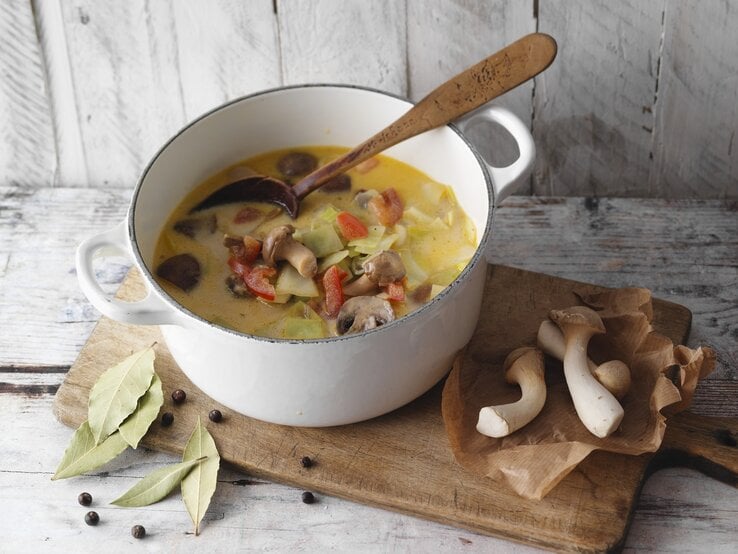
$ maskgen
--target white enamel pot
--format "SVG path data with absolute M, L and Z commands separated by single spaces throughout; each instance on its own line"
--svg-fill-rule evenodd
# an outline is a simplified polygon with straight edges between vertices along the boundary
M 300 426 L 329 426 L 351 423 L 378 416 L 410 402 L 436 384 L 450 368 L 455 354 L 470 340 L 479 315 L 486 270 L 484 251 L 490 237 L 494 205 L 528 177 L 536 154 L 532 138 L 525 125 L 509 111 L 486 106 L 458 125 L 433 130 L 389 149 L 386 154 L 414 166 L 437 181 L 451 185 L 460 204 L 476 225 L 480 244 L 471 261 L 454 283 L 422 308 L 385 326 L 359 334 L 319 340 L 277 340 L 238 333 L 207 321 L 179 305 L 154 280 L 152 262 L 157 238 L 169 214 L 188 192 L 213 173 L 240 160 L 267 151 L 304 145 L 357 145 L 408 110 L 410 102 L 379 91 L 348 86 L 310 85 L 275 89 L 244 97 L 211 111 L 185 127 L 154 156 L 136 186 L 126 220 L 112 230 L 86 240 L 79 247 L 76 260 L 80 286 L 93 305 L 109 318 L 131 324 L 160 325 L 168 348 L 187 377 L 213 399 L 238 412 L 268 422 Z M 96 281 L 92 267 L 93 258 L 112 247 L 130 257 L 141 272 L 149 295 L 140 302 L 125 302 L 106 295 Z M 462 134 L 464 127 L 485 119 L 505 127 L 518 143 L 519 157 L 512 165 L 502 168 L 488 166 Z

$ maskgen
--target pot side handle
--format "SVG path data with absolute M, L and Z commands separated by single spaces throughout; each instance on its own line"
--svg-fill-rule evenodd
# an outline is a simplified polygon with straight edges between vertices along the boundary
M 496 167 L 483 160 L 492 177 L 494 191 L 497 205 L 508 196 L 517 190 L 528 178 L 532 171 L 536 154 L 536 150 L 532 135 L 526 125 L 510 111 L 499 106 L 487 105 L 476 111 L 470 116 L 455 123 L 463 133 L 477 124 L 486 121 L 496 123 L 504 128 L 512 135 L 518 146 L 519 156 L 516 161 L 506 167 Z
M 145 299 L 129 303 L 107 295 L 96 279 L 92 261 L 97 257 L 110 252 L 120 253 L 132 260 L 132 255 L 128 246 L 127 235 L 127 222 L 123 221 L 114 228 L 83 241 L 79 246 L 76 253 L 76 269 L 80 287 L 87 298 L 101 313 L 111 319 L 124 323 L 144 325 L 174 324 L 176 317 L 172 309 L 149 289 Z

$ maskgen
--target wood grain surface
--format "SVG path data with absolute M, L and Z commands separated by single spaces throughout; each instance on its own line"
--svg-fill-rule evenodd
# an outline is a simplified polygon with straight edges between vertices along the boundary
M 98 552 L 101 547 L 113 551 L 135 547 L 156 552 L 166 540 L 166 548 L 173 551 L 246 549 L 273 551 L 331 550 L 357 552 L 535 552 L 539 549 L 320 494 L 318 503 L 309 507 L 300 502 L 301 489 L 278 484 L 226 467 L 220 473 L 217 493 L 206 516 L 207 530 L 197 540 L 190 533 L 190 520 L 178 495 L 140 511 L 110 507 L 106 504 L 150 472 L 175 460 L 172 455 L 139 448 L 96 472 L 76 479 L 53 483 L 49 480 L 72 433 L 52 416 L 52 399 L 100 316 L 79 291 L 74 268 L 74 248 L 84 239 L 113 227 L 124 217 L 131 190 L 106 188 L 32 187 L 8 183 L 0 188 L 0 500 L 5 515 L 0 521 L 4 549 L 10 552 Z M 688 345 L 709 344 L 718 352 L 718 369 L 698 388 L 692 411 L 705 416 L 738 417 L 737 339 L 738 335 L 738 224 L 735 204 L 728 201 L 510 197 L 498 211 L 488 257 L 493 262 L 610 286 L 647 286 L 658 296 L 688 306 L 694 315 Z M 626 552 L 704 552 L 704 544 L 717 554 L 735 552 L 738 490 L 686 468 L 672 468 L 654 473 L 644 484 L 624 546 Z M 126 275 L 128 261 L 114 258 L 101 261 L 95 268 L 104 288 L 112 294 Z M 82 489 L 91 492 L 104 524 L 92 530 L 83 523 L 84 509 L 75 503 Z M 132 524 L 145 524 L 150 540 L 141 544 L 129 535 Z
M 505 486 L 467 473 L 453 461 L 440 414 L 440 386 L 418 400 L 387 415 L 359 424 L 323 429 L 296 428 L 263 423 L 217 406 L 226 414 L 225 424 L 209 426 L 223 459 L 254 475 L 494 535 L 559 550 L 600 551 L 615 549 L 622 543 L 650 457 L 630 457 L 599 452 L 586 460 L 542 501 L 525 501 Z M 468 348 L 483 344 L 496 360 L 515 347 L 532 342 L 539 322 L 552 306 L 576 304 L 575 282 L 501 266 L 489 266 L 480 325 Z M 55 412 L 62 422 L 75 427 L 86 419 L 88 390 L 103 370 L 130 353 L 161 339 L 156 328 L 127 326 L 103 319 L 97 326 L 56 396 Z M 153 427 L 145 442 L 151 448 L 179 453 L 195 420 L 217 405 L 188 382 L 160 341 L 156 367 L 166 392 L 183 387 L 188 393 L 187 403 L 176 409 L 176 422 L 172 428 Z M 738 421 L 724 420 L 712 425 L 703 417 L 708 431 L 695 435 L 688 444 L 666 441 L 663 447 L 680 452 L 705 435 L 705 447 L 700 450 L 707 462 L 720 467 L 735 484 L 738 467 L 735 447 L 719 443 L 711 436 L 720 428 L 730 435 L 738 432 Z M 654 304 L 654 329 L 681 343 L 688 333 L 691 316 L 687 308 L 657 300 Z M 125 281 L 118 297 L 138 298 L 144 288 L 136 272 Z M 529 324 L 509 328 L 501 315 L 512 311 Z M 304 469 L 298 460 L 306 454 L 317 461 L 314 468 Z M 690 414 L 677 416 L 684 427 L 690 430 Z
M 442 81 L 525 34 L 536 31 L 550 33 L 560 43 L 559 61 L 534 82 L 500 100 L 530 125 L 539 148 L 538 167 L 525 194 L 690 198 L 738 198 L 738 150 L 735 146 L 738 58 L 734 37 L 738 16 L 738 4 L 726 1 L 635 2 L 525 0 L 517 2 L 465 0 L 385 0 L 370 2 L 355 0 L 146 1 L 112 2 L 41 0 L 13 0 L 0 8 L 0 67 L 7 76 L 0 86 L 0 120 L 3 124 L 0 176 L 24 182 L 80 187 L 129 187 L 155 149 L 181 125 L 228 99 L 269 87 L 306 82 L 339 82 L 369 86 L 418 99 Z M 515 156 L 515 148 L 499 129 L 481 128 L 473 134 L 484 154 L 498 163 Z

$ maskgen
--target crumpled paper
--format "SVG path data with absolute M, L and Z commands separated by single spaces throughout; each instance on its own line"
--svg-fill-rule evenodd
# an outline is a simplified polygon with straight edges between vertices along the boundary
M 697 383 L 714 369 L 715 355 L 711 348 L 703 347 L 693 350 L 681 345 L 675 346 L 671 340 L 653 331 L 651 325 L 653 314 L 650 290 L 637 288 L 623 288 L 593 294 L 577 293 L 582 303 L 596 310 L 602 318 L 607 334 L 594 336 L 589 345 L 588 354 L 596 364 L 618 358 L 630 367 L 633 384 L 622 402 L 625 414 L 619 429 L 609 437 L 601 439 L 589 433 L 576 415 L 566 384 L 561 363 L 546 356 L 547 399 L 542 412 L 528 425 L 507 437 L 496 439 L 485 436 L 475 431 L 479 410 L 485 406 L 503 404 L 519 400 L 519 387 L 505 383 L 503 365 L 488 363 L 483 344 L 478 349 L 472 343 L 457 358 L 443 390 L 442 412 L 449 440 L 457 461 L 471 472 L 506 482 L 521 496 L 532 499 L 541 499 L 594 450 L 636 455 L 657 451 L 662 441 L 666 426 L 666 416 L 685 409 L 690 405 Z

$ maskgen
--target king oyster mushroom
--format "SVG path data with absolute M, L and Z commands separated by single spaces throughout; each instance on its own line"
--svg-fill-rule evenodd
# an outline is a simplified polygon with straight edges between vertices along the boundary
M 565 344 L 564 371 L 567 384 L 577 414 L 584 425 L 591 433 L 600 438 L 605 438 L 615 431 L 622 421 L 624 414 L 623 408 L 616 399 L 590 372 L 587 362 L 587 348 L 590 338 L 595 334 L 606 333 L 602 320 L 594 310 L 581 306 L 575 306 L 562 310 L 552 310 L 549 316 L 563 332 Z
M 391 305 L 388 301 L 375 296 L 357 296 L 347 300 L 342 306 L 337 317 L 337 331 L 340 336 L 349 333 L 355 333 L 375 328 L 395 320 L 395 315 Z
M 515 350 L 508 355 L 504 363 L 506 381 L 511 384 L 519 384 L 521 391 L 521 397 L 517 402 L 501 405 L 484 407 L 480 409 L 476 429 L 481 433 L 487 436 L 497 438 L 505 437 L 524 426 L 534 419 L 543 409 L 547 397 L 544 373 L 543 353 L 539 350 L 531 347 L 523 347 Z
M 362 265 L 364 272 L 359 278 L 343 287 L 344 294 L 348 296 L 357 296 L 366 295 L 375 292 L 377 287 L 389 285 L 402 279 L 406 273 L 404 265 L 399 255 L 394 250 L 383 250 L 371 256 L 364 261 Z
M 291 238 L 295 230 L 293 226 L 289 225 L 281 225 L 271 230 L 264 239 L 262 246 L 262 254 L 266 263 L 274 267 L 277 261 L 286 260 L 304 277 L 310 278 L 314 277 L 317 272 L 317 259 L 313 252 L 301 243 Z
M 587 358 L 587 364 L 590 371 L 603 386 L 619 400 L 623 399 L 631 387 L 631 379 L 630 370 L 626 364 L 619 360 L 610 360 L 597 366 L 591 359 Z M 558 326 L 550 320 L 544 320 L 539 327 L 537 338 L 538 347 L 545 353 L 560 361 L 564 360 L 565 348 L 564 337 Z

